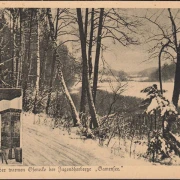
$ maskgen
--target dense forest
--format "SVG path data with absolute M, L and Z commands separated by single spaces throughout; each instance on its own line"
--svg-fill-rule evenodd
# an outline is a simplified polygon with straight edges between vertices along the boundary
M 125 9 L 109 9 L 99 8 L 73 9 L 61 8 L 53 9 L 49 8 L 45 9 L 35 8 L 8 8 L 0 10 L 0 60 L 1 88 L 21 88 L 23 93 L 23 111 L 32 113 L 35 115 L 44 114 L 54 119 L 54 128 L 58 126 L 64 118 L 63 126 L 69 129 L 78 127 L 80 136 L 86 138 L 99 139 L 100 146 L 106 141 L 107 147 L 114 137 L 118 137 L 119 142 L 123 140 L 130 142 L 130 156 L 132 153 L 132 148 L 133 144 L 141 144 L 144 138 L 147 149 L 146 155 L 140 155 L 153 161 L 160 161 L 171 157 L 171 152 L 175 156 L 180 156 L 180 143 L 174 133 L 177 133 L 179 127 L 174 128 L 174 123 L 178 118 L 178 107 L 180 83 L 179 74 L 180 76 L 180 49 L 178 37 L 179 30 L 177 18 L 179 11 L 169 9 L 153 11 L 148 14 L 149 10 L 144 16 L 133 15 Z M 160 89 L 155 84 L 142 90 L 147 95 L 145 100 L 132 97 L 125 97 L 120 94 L 125 91 L 127 84 L 122 82 L 127 82 L 127 75 L 123 70 L 116 71 L 111 69 L 108 65 L 103 55 L 108 49 L 107 41 L 113 44 L 119 44 L 127 48 L 144 44 L 148 44 L 148 48 L 149 60 L 156 59 L 158 66 L 158 70 L 151 74 L 151 79 L 159 81 Z M 117 77 L 116 80 L 119 85 L 115 88 L 109 83 L 113 93 L 109 93 L 98 89 L 98 85 L 101 75 L 105 75 Z M 172 96 L 172 102 L 163 96 L 163 81 L 174 78 L 174 90 Z M 78 82 L 81 82 L 81 90 L 75 95 L 70 92 L 71 87 Z M 166 64 L 162 65 L 162 59 L 172 59 L 174 64 L 168 65 Z M 149 22 L 155 28 L 148 29 Z M 162 18 L 166 19 L 166 24 L 161 23 Z M 72 50 L 69 49 L 68 43 L 72 44 Z M 100 70 L 100 62 L 104 65 Z M 34 125 L 38 122 L 34 120 Z M 146 35 L 142 34 L 142 30 Z

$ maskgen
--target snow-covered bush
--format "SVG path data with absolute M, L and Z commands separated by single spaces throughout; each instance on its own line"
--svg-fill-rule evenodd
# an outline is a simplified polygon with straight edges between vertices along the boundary
M 162 118 L 156 119 L 154 120 L 158 120 L 162 119 L 163 121 L 162 125 L 163 123 L 162 129 L 167 129 L 169 125 L 169 122 L 167 122 L 173 118 L 168 118 L 171 116 L 176 115 L 178 114 L 176 108 L 172 102 L 171 102 L 163 96 L 157 88 L 157 85 L 155 84 L 151 86 L 146 88 L 141 91 L 143 93 L 147 93 L 147 97 L 143 102 L 143 106 L 146 106 L 145 113 L 152 115 L 158 115 Z M 158 116 L 154 117 L 157 118 Z
M 144 105 L 147 105 L 147 107 L 145 111 L 148 114 L 153 114 L 158 111 L 159 111 L 161 116 L 164 116 L 166 114 L 170 115 L 173 114 L 177 114 L 176 108 L 175 107 L 172 102 L 171 102 L 163 96 L 157 88 L 157 85 L 155 84 L 151 86 L 146 88 L 141 91 L 143 93 L 147 93 L 147 96 L 145 100 L 143 101 Z
M 174 152 L 170 145 L 168 144 L 162 136 L 162 134 L 156 131 L 153 131 L 153 134 L 148 144 L 147 154 L 153 162 L 156 161 L 160 161 L 171 156 L 171 155 L 175 153 Z
M 147 97 L 143 102 L 143 106 L 145 106 L 145 113 L 152 115 L 154 115 L 155 121 L 155 125 L 158 121 L 162 121 L 161 126 L 161 132 L 156 126 L 155 130 L 151 133 L 151 135 L 150 139 L 148 143 L 147 155 L 149 155 L 153 161 L 156 160 L 161 160 L 164 158 L 169 157 L 170 153 L 172 153 L 172 148 L 164 138 L 164 133 L 170 132 L 169 131 L 169 125 L 170 125 L 173 118 L 171 117 L 177 115 L 177 111 L 175 107 L 172 102 L 171 102 L 162 95 L 158 89 L 156 84 L 153 85 L 142 90 L 141 92 L 146 93 L 147 93 Z

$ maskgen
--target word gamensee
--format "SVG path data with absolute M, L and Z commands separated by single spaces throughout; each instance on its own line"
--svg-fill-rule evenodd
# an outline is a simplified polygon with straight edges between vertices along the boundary
M 114 167 L 108 167 L 98 166 L 97 171 L 112 171 L 110 172 L 120 171 L 120 167 L 112 166 Z

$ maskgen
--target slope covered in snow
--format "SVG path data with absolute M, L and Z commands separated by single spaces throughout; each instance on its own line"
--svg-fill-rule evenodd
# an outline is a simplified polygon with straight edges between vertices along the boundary
M 126 165 L 138 165 L 140 166 L 151 165 L 153 164 L 143 159 L 134 159 L 134 157 L 130 158 L 128 153 L 121 156 L 121 151 L 119 156 L 114 155 L 116 154 L 111 153 L 111 149 L 112 145 L 108 147 L 108 148 L 104 146 L 102 147 L 98 145 L 98 140 L 94 140 L 90 139 L 86 140 L 80 139 L 80 136 L 76 134 L 77 129 L 73 127 L 70 136 L 66 130 L 56 128 L 54 129 L 48 126 L 42 125 L 43 119 L 45 117 L 41 117 L 41 124 L 33 124 L 34 120 L 34 114 L 23 114 L 23 165 L 43 165 L 50 166 L 54 165 L 58 166 L 85 165 L 95 166 L 100 165 L 115 165 L 119 166 Z

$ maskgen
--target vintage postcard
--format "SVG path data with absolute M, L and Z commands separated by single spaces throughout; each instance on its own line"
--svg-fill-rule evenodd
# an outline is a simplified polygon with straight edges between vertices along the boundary
M 0 1 L 0 8 L 0 178 L 4 179 L 19 178 L 53 179 L 100 178 L 157 178 L 180 178 L 178 170 L 180 163 L 180 102 L 179 98 L 180 90 L 180 6 L 179 2 L 105 1 Z

